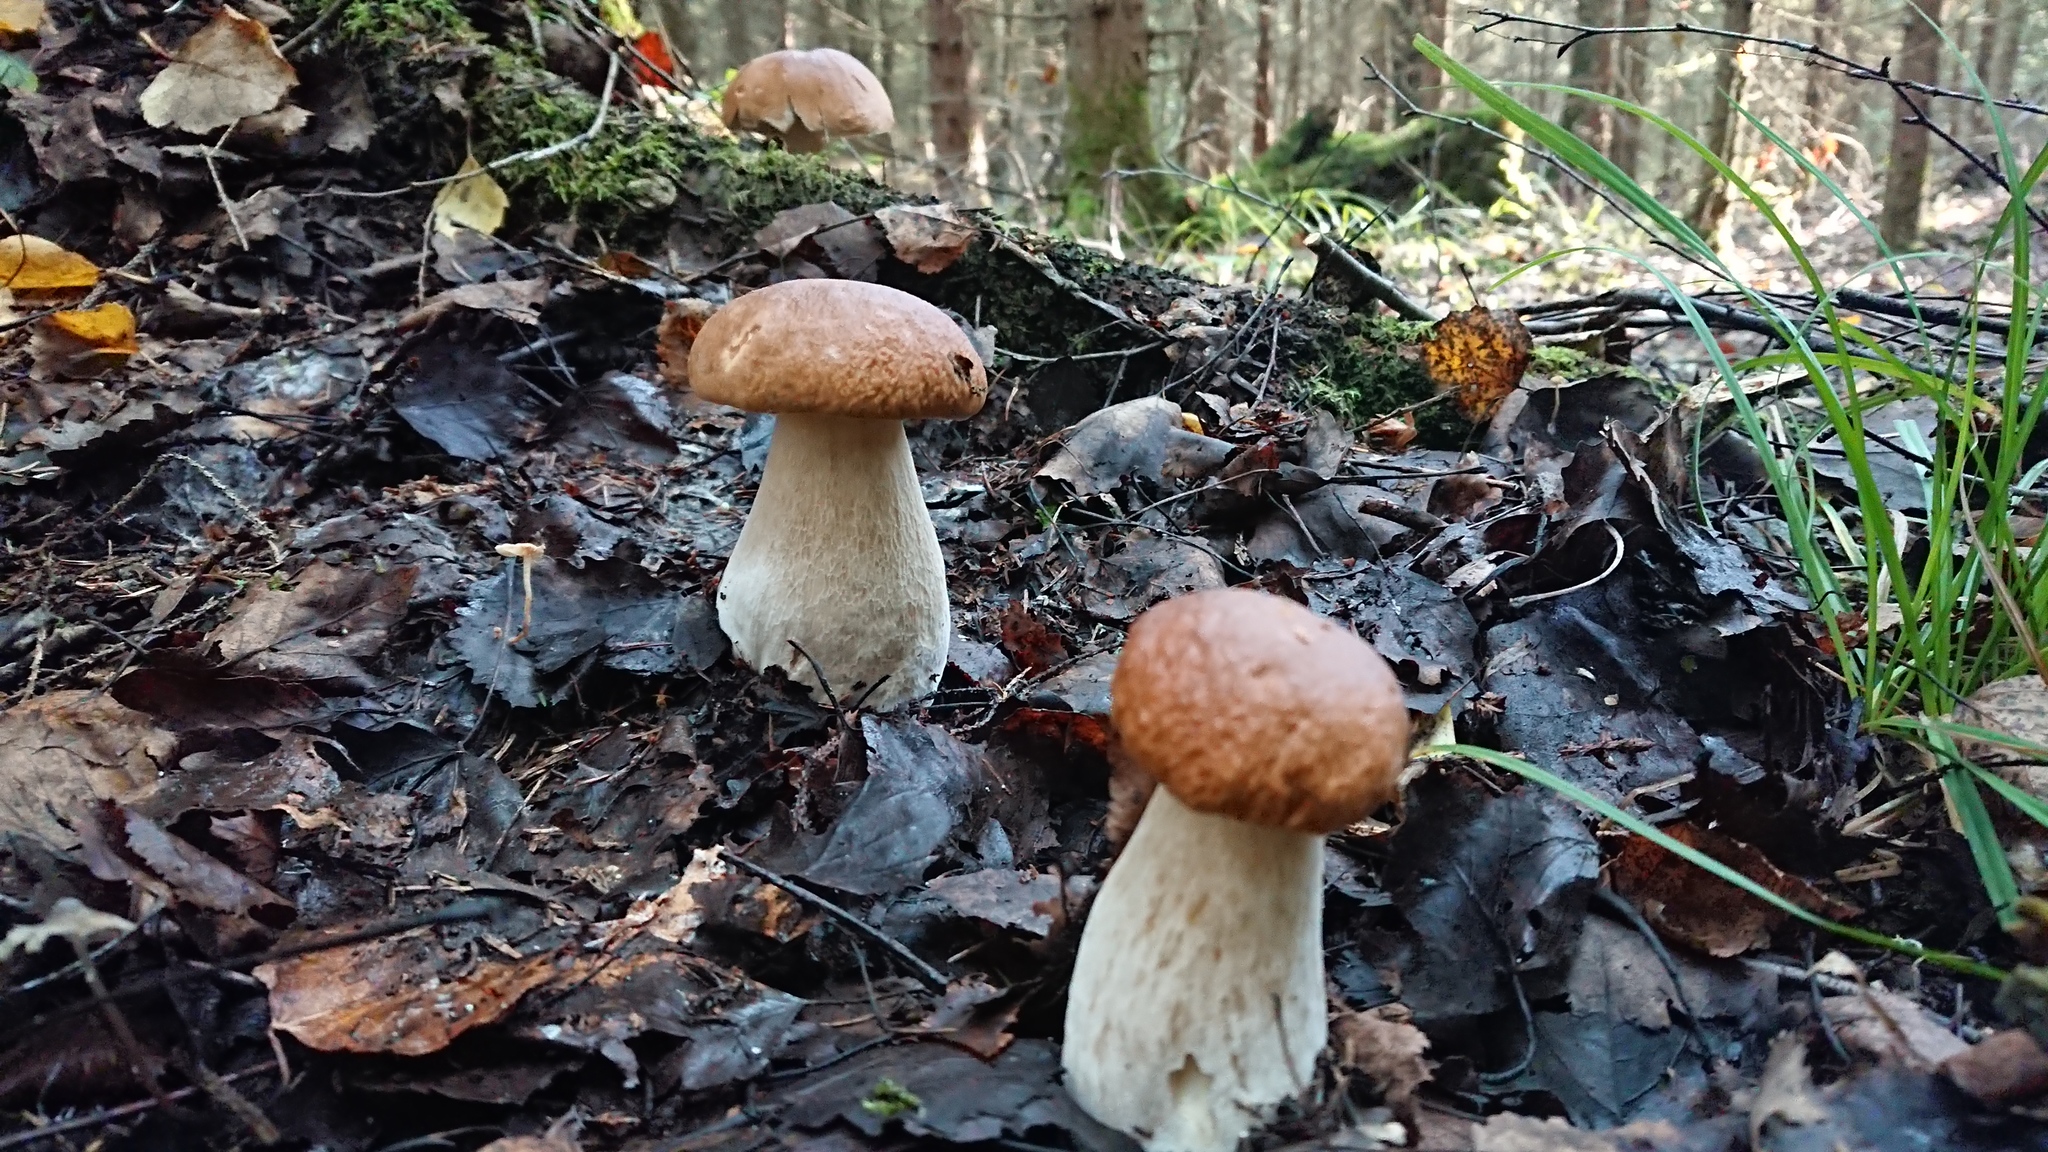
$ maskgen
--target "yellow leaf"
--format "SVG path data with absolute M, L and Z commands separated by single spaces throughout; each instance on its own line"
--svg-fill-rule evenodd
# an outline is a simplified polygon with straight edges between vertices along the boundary
M 154 78 L 138 100 L 145 121 L 153 127 L 171 126 L 191 134 L 213 133 L 237 121 L 275 110 L 298 79 L 295 70 L 282 56 L 264 25 L 224 5 L 207 25 L 187 39 L 173 55 L 173 62 Z
M 629 0 L 599 0 L 599 16 L 611 28 L 629 41 L 643 35 L 646 29 L 634 12 Z
M 0 285 L 17 294 L 55 293 L 89 289 L 98 282 L 99 269 L 87 259 L 43 238 L 25 234 L 0 238 Z
M 98 348 L 132 353 L 140 348 L 136 342 L 136 319 L 127 307 L 118 303 L 109 303 L 90 310 L 58 312 L 46 318 L 47 324 Z
M 458 179 L 442 187 L 436 196 L 432 208 L 432 221 L 436 232 L 453 238 L 464 227 L 487 235 L 495 233 L 502 224 L 510 200 L 500 185 L 470 155 L 458 170 Z
M 135 316 L 125 305 L 110 303 L 88 310 L 58 312 L 38 321 L 30 343 L 37 372 L 41 376 L 92 378 L 120 368 L 138 351 Z
M 45 16 L 45 0 L 0 0 L 0 36 L 20 36 L 37 32 Z
M 1431 335 L 1419 348 L 1421 362 L 1440 392 L 1452 392 L 1461 411 L 1474 422 L 1484 421 L 1519 384 L 1531 358 L 1532 342 L 1526 329 L 1512 311 L 1477 308 L 1452 314 L 1437 323 Z

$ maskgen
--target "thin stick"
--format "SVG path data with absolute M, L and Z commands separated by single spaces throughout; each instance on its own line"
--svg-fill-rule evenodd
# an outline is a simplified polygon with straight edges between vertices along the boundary
M 228 125 L 215 145 L 205 149 L 202 154 L 222 207 L 242 249 L 248 252 L 250 245 L 245 232 L 240 223 L 220 176 L 215 160 L 216 155 L 240 122 L 239 118 Z
M 90 1128 L 149 1111 L 161 1105 L 155 1098 L 97 1111 L 68 1120 L 21 1132 L 0 1138 L 0 1151 L 26 1146 L 50 1137 Z M 218 1078 L 221 1084 L 227 1084 L 275 1070 L 277 1066 L 274 1060 L 249 1069 Z M 203 1089 L 193 1086 L 167 1093 L 165 1100 L 174 1103 L 198 1094 Z
M 720 854 L 723 860 L 758 878 L 776 886 L 817 908 L 853 931 L 870 939 L 909 965 L 915 977 L 933 991 L 943 993 L 949 982 L 940 971 L 912 952 L 903 944 L 817 894 L 779 874 L 726 851 Z
M 1436 318 L 1423 307 L 1408 297 L 1391 281 L 1367 267 L 1342 246 L 1322 232 L 1310 232 L 1305 245 L 1320 257 L 1329 261 L 1338 272 L 1372 297 L 1384 303 L 1404 320 L 1432 323 Z

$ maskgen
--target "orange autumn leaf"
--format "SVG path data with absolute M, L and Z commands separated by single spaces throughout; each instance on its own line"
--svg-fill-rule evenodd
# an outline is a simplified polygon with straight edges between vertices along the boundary
M 1476 308 L 1442 318 L 1419 350 L 1421 362 L 1439 391 L 1452 393 L 1461 411 L 1474 422 L 1486 420 L 1519 384 L 1531 358 L 1532 340 L 1520 321 L 1511 311 Z
M 0 286 L 17 294 L 58 293 L 87 290 L 97 283 L 100 274 L 97 266 L 85 258 L 48 240 L 27 233 L 0 238 Z
M 637 56 L 631 60 L 631 70 L 637 84 L 673 90 L 667 76 L 675 75 L 675 63 L 662 35 L 658 31 L 646 30 L 632 40 Z
M 90 310 L 58 312 L 46 318 L 45 323 L 77 339 L 102 349 L 132 353 L 140 349 L 136 341 L 136 318 L 127 307 L 118 303 L 109 303 Z

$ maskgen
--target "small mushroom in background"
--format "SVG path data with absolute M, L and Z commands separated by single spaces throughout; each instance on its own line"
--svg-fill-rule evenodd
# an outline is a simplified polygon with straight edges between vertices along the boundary
M 721 116 L 728 128 L 757 132 L 779 138 L 789 152 L 814 153 L 822 150 L 827 139 L 872 135 L 890 131 L 894 125 L 892 102 L 879 81 L 857 58 L 835 49 L 820 48 L 807 50 L 785 49 L 759 57 L 742 66 L 725 88 Z
M 921 492 L 903 423 L 905 419 L 962 419 L 980 411 L 988 389 L 984 369 L 967 337 L 945 312 L 913 296 L 881 285 L 839 280 L 795 280 L 740 296 L 705 322 L 689 352 L 688 375 L 699 397 L 777 416 L 759 490 L 716 593 L 719 621 L 739 657 L 755 669 L 782 668 L 795 682 L 826 689 L 843 701 L 885 708 L 933 691 L 944 668 L 952 629 L 944 560 Z
M 1400 684 L 1381 657 L 1351 631 L 1288 600 L 1248 589 L 1220 589 L 1184 596 L 1153 607 L 1134 622 L 1111 681 L 1112 721 L 1124 756 L 1159 782 L 1130 839 L 1106 878 L 1085 925 L 1069 993 L 1063 1060 L 1069 1092 L 1095 1119 L 1139 1138 L 1148 1152 L 1228 1152 L 1279 1103 L 1307 1086 L 1328 1036 L 1322 952 L 1324 835 L 1357 821 L 1395 796 L 1410 732 Z

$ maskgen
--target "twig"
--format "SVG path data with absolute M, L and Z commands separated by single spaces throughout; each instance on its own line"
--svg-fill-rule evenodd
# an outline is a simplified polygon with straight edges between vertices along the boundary
M 0 1137 L 0 1151 L 26 1146 L 54 1136 L 95 1127 L 149 1111 L 160 1106 L 160 1100 L 150 1099 L 101 1110 L 71 1119 Z M 272 1060 L 252 1068 L 220 1077 L 220 1083 L 227 1084 L 276 1070 L 276 1062 Z M 174 1103 L 200 1093 L 201 1087 L 193 1086 L 167 1093 L 163 1100 Z
M 1383 519 L 1417 532 L 1434 532 L 1444 528 L 1448 525 L 1445 520 L 1425 510 L 1413 508 L 1396 501 L 1374 497 L 1366 497 L 1359 502 L 1356 509 L 1361 513 Z
M 1430 322 L 1436 319 L 1423 307 L 1408 297 L 1390 280 L 1362 264 L 1343 246 L 1322 232 L 1311 232 L 1306 239 L 1308 249 L 1330 263 L 1333 269 L 1369 296 L 1384 303 L 1404 320 Z
M 220 176 L 215 159 L 216 155 L 240 122 L 239 117 L 228 125 L 214 145 L 203 150 L 202 155 L 223 209 L 242 249 L 247 252 L 250 246 L 245 232 L 240 223 Z
M 278 49 L 280 55 L 288 57 L 297 49 L 315 37 L 331 23 L 347 4 L 348 0 L 331 0 L 324 10 L 307 26 L 287 39 Z
M 919 957 L 898 941 L 819 895 L 781 875 L 727 851 L 720 854 L 723 860 L 760 879 L 776 886 L 817 908 L 853 931 L 870 939 L 909 965 L 915 977 L 933 991 L 943 993 L 949 981 L 940 971 Z
M 175 1106 L 162 1088 L 159 1061 L 144 1048 L 125 1016 L 114 1002 L 91 956 L 91 949 L 83 939 L 73 938 L 71 942 L 93 998 L 127 1058 L 135 1076 L 149 1091 L 156 1106 L 170 1111 Z

